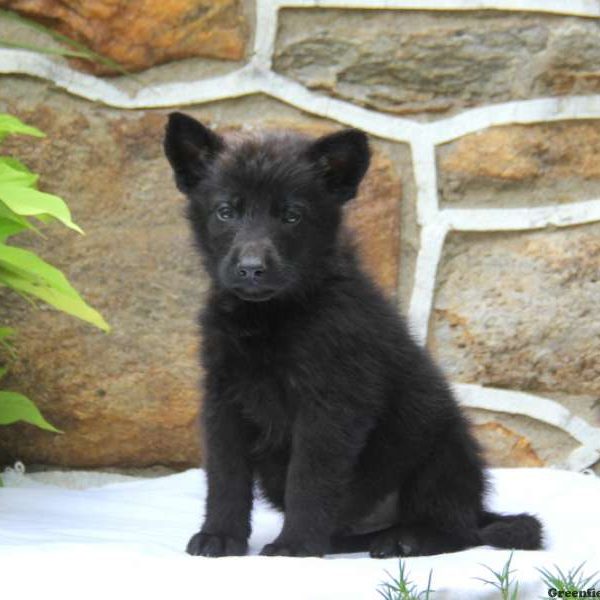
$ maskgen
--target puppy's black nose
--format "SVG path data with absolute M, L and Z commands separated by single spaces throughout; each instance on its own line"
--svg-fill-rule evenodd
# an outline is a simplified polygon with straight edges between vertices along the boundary
M 259 279 L 264 275 L 266 268 L 261 259 L 254 256 L 246 256 L 241 259 L 237 266 L 237 274 L 242 279 L 250 281 Z

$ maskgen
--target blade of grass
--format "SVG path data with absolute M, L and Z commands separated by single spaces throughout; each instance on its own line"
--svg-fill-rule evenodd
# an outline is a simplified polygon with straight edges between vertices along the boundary
M 419 591 L 417 586 L 409 578 L 409 574 L 404 560 L 400 559 L 399 564 L 398 575 L 396 578 L 387 571 L 385 571 L 390 581 L 381 583 L 377 591 L 383 600 L 430 600 L 435 591 L 431 589 L 432 573 L 430 570 L 426 589 Z
M 0 18 L 8 19 L 50 36 L 54 40 L 67 45 L 74 49 L 74 51 L 81 54 L 75 57 L 98 63 L 103 65 L 126 76 L 131 76 L 130 72 L 117 62 L 98 53 L 90 49 L 83 44 L 30 19 L 23 17 L 17 13 L 6 9 L 0 9 Z M 12 44 L 19 44 L 17 41 Z
M 514 551 L 511 551 L 510 555 L 500 572 L 494 571 L 491 567 L 481 564 L 490 574 L 494 576 L 495 580 L 486 579 L 481 577 L 474 578 L 485 584 L 490 585 L 497 589 L 501 596 L 502 600 L 517 600 L 518 596 L 519 584 L 513 580 L 513 574 L 517 571 L 509 569 L 513 558 Z
M 59 48 L 53 48 L 45 47 L 19 42 L 13 42 L 0 37 L 0 46 L 19 49 L 28 50 L 39 53 L 53 55 L 57 55 L 69 58 L 80 58 L 89 60 L 89 56 L 83 52 Z
M 552 572 L 546 568 L 537 569 L 541 576 L 544 583 L 550 588 L 554 588 L 560 591 L 576 592 L 591 587 L 595 588 L 600 586 L 600 581 L 597 571 L 589 575 L 583 572 L 585 561 L 578 566 L 570 569 L 565 573 L 556 565 L 554 565 L 555 572 Z

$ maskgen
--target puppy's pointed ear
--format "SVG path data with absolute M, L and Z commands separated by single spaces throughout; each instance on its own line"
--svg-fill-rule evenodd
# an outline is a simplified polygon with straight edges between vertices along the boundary
M 174 112 L 169 115 L 164 142 L 164 150 L 174 172 L 177 186 L 181 192 L 188 193 L 202 180 L 210 163 L 225 146 L 223 139 L 215 133 L 193 118 L 178 112 Z
M 342 203 L 356 196 L 358 187 L 368 168 L 370 160 L 370 152 L 367 137 L 363 132 L 356 129 L 349 129 L 327 135 L 316 140 L 309 149 L 309 157 L 315 164 L 319 172 L 324 179 L 327 190 Z

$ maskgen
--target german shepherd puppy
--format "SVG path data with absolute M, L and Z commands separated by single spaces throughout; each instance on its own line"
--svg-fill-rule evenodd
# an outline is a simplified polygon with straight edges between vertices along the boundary
M 543 536 L 539 520 L 527 514 L 502 516 L 484 510 L 486 484 L 481 455 L 446 381 L 426 351 L 412 339 L 403 320 L 362 269 L 342 221 L 343 205 L 354 197 L 371 160 L 367 138 L 361 131 L 349 129 L 315 139 L 288 132 L 223 138 L 187 115 L 173 112 L 169 118 L 164 145 L 178 188 L 189 198 L 189 218 L 203 262 L 212 282 L 208 302 L 201 315 L 205 377 L 203 421 L 208 492 L 204 525 L 187 546 L 189 554 L 207 556 L 243 555 L 247 552 L 254 481 L 273 505 L 284 512 L 284 525 L 278 537 L 261 550 L 267 556 L 320 556 L 331 552 L 368 550 L 373 557 L 438 554 L 480 545 L 538 550 Z

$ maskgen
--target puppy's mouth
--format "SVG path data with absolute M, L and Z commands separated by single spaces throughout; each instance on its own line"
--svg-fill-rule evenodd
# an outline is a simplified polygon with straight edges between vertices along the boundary
M 274 288 L 264 287 L 233 287 L 232 290 L 235 295 L 244 301 L 257 302 L 263 302 L 271 299 L 278 294 L 278 290 Z

